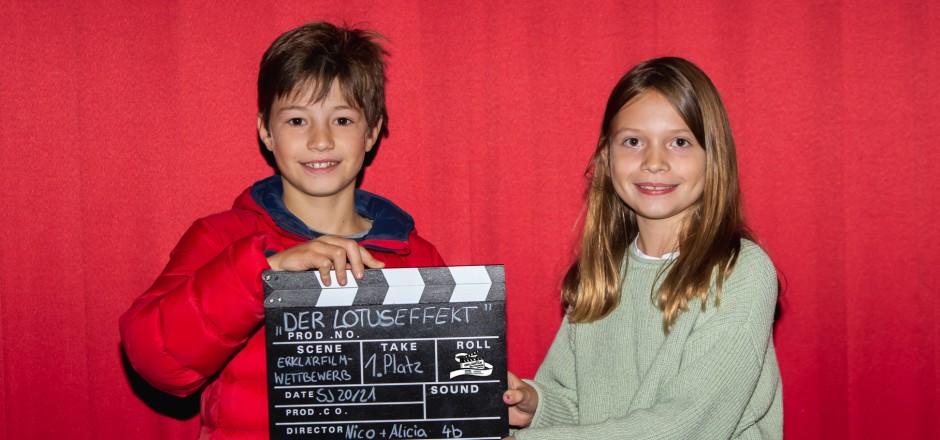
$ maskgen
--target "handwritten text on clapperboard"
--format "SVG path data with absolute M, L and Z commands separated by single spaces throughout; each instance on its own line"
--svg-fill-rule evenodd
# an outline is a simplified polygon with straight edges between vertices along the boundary
M 272 438 L 365 439 L 459 438 L 472 439 L 497 439 L 507 434 L 507 412 L 499 397 L 506 388 L 505 285 L 502 266 L 471 266 L 465 267 L 367 270 L 364 280 L 351 280 L 347 286 L 324 287 L 314 272 L 265 272 L 269 413 Z

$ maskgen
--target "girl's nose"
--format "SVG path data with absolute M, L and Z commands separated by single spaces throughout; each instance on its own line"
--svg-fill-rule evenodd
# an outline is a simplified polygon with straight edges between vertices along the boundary
M 668 170 L 668 163 L 662 150 L 662 149 L 656 146 L 647 147 L 642 166 L 642 170 L 652 173 L 656 173 L 666 171 Z

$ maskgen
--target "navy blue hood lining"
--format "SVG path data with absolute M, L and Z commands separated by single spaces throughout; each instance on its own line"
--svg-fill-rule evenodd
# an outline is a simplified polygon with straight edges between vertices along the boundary
M 355 240 L 361 242 L 373 240 L 390 240 L 402 242 L 407 242 L 409 235 L 414 228 L 414 220 L 409 214 L 387 199 L 363 190 L 356 189 L 354 197 L 355 208 L 358 214 L 372 222 L 372 227 L 364 237 Z M 251 197 L 263 210 L 267 212 L 277 225 L 289 233 L 308 239 L 314 239 L 324 234 L 311 229 L 287 209 L 283 201 L 283 187 L 281 175 L 274 175 L 259 181 L 251 186 Z

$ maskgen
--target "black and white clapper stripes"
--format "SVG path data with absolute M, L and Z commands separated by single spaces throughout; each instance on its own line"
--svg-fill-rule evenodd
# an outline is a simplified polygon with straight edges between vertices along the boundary
M 336 281 L 335 273 L 330 277 L 333 281 L 330 286 L 324 286 L 317 272 L 280 272 L 266 271 L 263 276 L 266 290 L 265 307 L 335 307 L 365 305 L 415 304 L 501 301 L 505 301 L 505 281 L 503 265 L 463 266 L 421 268 L 367 269 L 362 280 L 356 280 L 348 270 L 346 286 L 340 286 Z

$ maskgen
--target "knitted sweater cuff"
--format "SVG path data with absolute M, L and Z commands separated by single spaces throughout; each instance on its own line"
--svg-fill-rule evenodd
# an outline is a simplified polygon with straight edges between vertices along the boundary
M 530 426 L 533 427 L 543 427 L 557 425 L 573 425 L 578 424 L 579 420 L 577 403 L 568 398 L 562 394 L 554 392 L 553 388 L 549 386 L 542 386 L 538 382 L 531 380 L 523 380 L 535 389 L 539 397 L 539 403 Z

